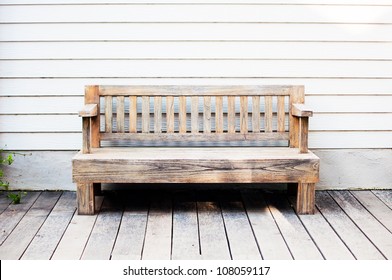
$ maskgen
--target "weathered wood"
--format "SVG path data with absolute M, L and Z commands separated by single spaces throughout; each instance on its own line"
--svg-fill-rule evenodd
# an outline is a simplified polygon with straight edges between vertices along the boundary
M 291 260 L 292 258 L 289 250 L 271 213 L 266 203 L 262 194 L 258 192 L 252 192 L 248 191 L 242 193 L 245 208 L 253 231 L 262 255 L 263 259 L 268 260 Z
M 268 133 L 272 132 L 273 130 L 272 124 L 273 120 L 272 96 L 265 96 L 265 113 L 264 117 L 265 127 L 265 132 Z
M 169 133 L 173 133 L 174 131 L 174 97 L 172 96 L 167 96 L 166 101 L 166 113 L 167 131 Z
M 252 131 L 255 132 L 260 132 L 260 96 L 253 96 L 252 99 Z
M 292 105 L 292 110 L 291 112 L 293 116 L 300 117 L 312 117 L 313 115 L 313 111 L 304 104 L 301 104 L 295 103 L 293 104 Z
M 199 125 L 198 121 L 199 111 L 198 104 L 199 106 L 199 97 L 197 96 L 192 96 L 191 101 L 191 132 L 194 133 L 198 133 L 199 131 Z
M 261 259 L 261 256 L 258 245 L 253 234 L 249 221 L 239 196 L 231 199 L 226 196 L 222 195 L 220 201 L 222 209 L 222 214 L 229 244 L 232 258 L 234 260 L 243 260 L 248 259 L 250 260 Z
M 143 96 L 142 99 L 142 132 L 145 133 L 149 133 L 150 131 L 150 97 L 148 96 Z
M 228 96 L 228 133 L 235 133 L 236 131 L 236 120 L 235 101 L 235 96 Z
M 256 182 L 293 182 L 304 181 L 314 183 L 318 181 L 318 159 L 313 153 L 299 154 L 294 150 L 287 148 L 274 148 L 273 150 L 265 148 L 163 148 L 153 147 L 155 148 L 133 148 L 132 153 L 128 153 L 123 149 L 102 148 L 85 155 L 79 154 L 74 157 L 73 164 L 73 178 L 75 182 L 92 182 L 97 181 L 101 182 L 132 183 L 142 183 L 147 181 L 151 183 L 220 183 L 241 182 L 245 183 Z
M 285 118 L 286 114 L 285 109 L 285 97 L 283 96 L 278 96 L 277 117 L 278 120 L 277 129 L 278 132 L 284 132 L 285 130 Z
M 86 260 L 109 260 L 111 256 L 112 251 L 116 238 L 122 215 L 122 206 L 119 198 L 115 197 L 111 197 L 105 196 L 104 201 L 85 248 L 82 255 L 81 259 Z
M 268 204 L 270 204 L 269 208 L 280 230 L 282 235 L 286 242 L 294 259 L 297 260 L 318 260 L 323 259 L 321 254 L 292 208 L 289 205 L 287 199 L 275 193 L 275 194 L 266 196 Z
M 173 218 L 172 241 L 172 248 L 171 259 L 176 260 L 182 260 L 201 259 L 199 244 L 199 236 L 198 221 L 196 203 L 194 200 L 194 196 L 190 193 L 181 193 L 173 195 Z
M 93 86 L 86 86 L 85 89 L 85 104 L 96 104 L 97 106 L 97 114 L 96 116 L 91 118 L 91 147 L 96 148 L 100 147 L 100 117 L 98 113 L 100 110 L 99 87 L 95 85 Z
M 82 126 L 83 124 L 82 131 L 83 136 L 82 134 L 83 139 L 82 144 L 82 153 L 86 154 L 90 153 L 91 147 L 91 125 L 90 127 L 91 121 L 89 117 L 83 117 L 83 121 Z
M 356 225 L 360 227 L 363 232 L 372 242 L 383 255 L 386 259 L 392 259 L 392 233 L 385 228 L 380 222 L 372 218 L 372 216 L 353 196 L 350 192 L 346 191 L 331 191 L 331 195 L 347 215 L 353 220 Z
M 157 196 L 152 198 L 152 199 L 148 216 L 148 220 L 145 239 L 143 252 L 142 257 L 143 260 L 169 260 L 171 257 L 171 246 L 172 238 L 171 240 L 172 220 L 172 205 L 171 198 L 166 194 L 160 195 L 156 194 Z
M 204 96 L 204 101 L 203 120 L 203 132 L 206 133 L 210 133 L 211 131 L 211 97 L 209 96 Z
M 39 230 L 30 244 L 27 248 L 22 257 L 23 260 L 49 260 L 55 251 L 58 244 L 70 222 L 76 210 L 76 192 L 63 192 L 60 198 L 40 229 Z
M 300 183 L 302 182 L 298 183 L 297 197 L 296 206 L 296 210 L 298 214 L 314 214 L 315 208 L 315 184 L 313 183 Z
M 85 104 L 85 105 L 78 113 L 79 117 L 92 117 L 97 116 L 98 108 L 98 104 Z
M 290 114 L 289 117 L 289 123 L 290 143 L 290 147 L 294 148 L 298 148 L 299 146 L 299 132 L 300 134 L 299 125 L 299 119 L 296 117 Z M 290 95 L 289 110 L 291 113 L 293 108 L 292 104 L 297 103 L 301 104 L 304 103 L 304 87 L 302 86 L 295 86 L 290 89 Z
M 351 260 L 355 258 L 350 251 L 343 242 L 328 222 L 321 214 L 316 208 L 315 215 L 300 215 L 299 218 L 317 246 L 322 253 L 323 257 L 327 260 Z M 295 200 L 293 199 L 290 201 L 295 205 Z
M 248 133 L 248 97 L 246 96 L 241 96 L 240 99 L 240 132 L 243 134 Z
M 112 260 L 141 260 L 147 223 L 149 204 L 149 200 L 143 195 L 132 193 L 132 197 L 126 197 L 126 207 L 123 213 L 118 233 L 111 257 Z
M 308 151 L 308 117 L 301 117 L 299 121 L 299 127 L 300 131 L 299 138 L 299 147 L 300 153 L 307 153 Z
M 162 131 L 162 97 L 160 96 L 155 96 L 154 99 L 154 132 L 157 133 L 161 133 Z
M 112 109 L 113 111 L 112 104 L 112 96 L 106 96 L 105 99 L 105 132 L 110 133 L 112 132 L 113 114 Z
M 6 202 L 8 202 L 8 207 L 1 213 L 0 218 L 0 246 L 8 236 L 14 229 L 22 218 L 24 217 L 26 213 L 41 194 L 40 192 L 28 192 L 23 198 L 20 204 L 9 204 L 9 199 L 7 198 Z M 5 193 L 4 196 L 5 198 Z
M 392 233 L 392 218 L 391 220 L 392 213 L 392 209 L 385 204 L 374 194 L 370 191 L 350 191 L 360 203 L 385 227 Z
M 93 215 L 94 213 L 95 205 L 94 190 L 93 183 L 82 182 L 78 182 L 80 183 L 77 183 L 77 188 L 78 214 Z
M 33 206 L 29 210 L 0 247 L 0 260 L 16 260 L 20 258 L 25 250 L 37 233 L 49 214 L 56 203 L 61 193 L 59 192 L 43 192 L 35 202 Z
M 129 99 L 129 104 L 130 102 L 129 109 L 129 132 L 132 133 L 136 133 L 137 131 L 137 97 L 135 96 L 130 96 Z
M 187 131 L 187 118 L 186 120 L 187 115 L 186 96 L 180 96 L 179 99 L 179 132 L 182 133 L 186 133 Z
M 0 215 L 5 211 L 3 210 L 7 209 L 7 207 L 11 204 L 11 200 L 9 200 L 5 192 L 0 192 Z M 0 221 L 2 220 L 1 218 Z
M 355 258 L 360 260 L 381 259 L 385 259 L 382 255 L 351 219 L 345 213 L 327 192 L 317 192 L 316 197 L 316 204 L 321 213 L 342 241 L 348 248 Z
M 282 85 L 262 86 L 256 85 L 234 86 L 166 86 L 162 85 L 156 86 L 111 86 L 99 86 L 100 94 L 104 96 L 112 95 L 113 96 L 123 95 L 146 96 L 177 96 L 186 95 L 191 96 L 195 95 L 202 96 L 254 96 L 258 95 L 262 96 L 269 95 L 275 96 L 276 95 L 289 95 L 293 86 L 287 85 L 288 86 Z
M 373 190 L 372 192 L 381 200 L 390 208 L 392 209 L 392 190 Z
M 154 142 L 158 143 L 162 145 L 163 144 L 158 142 L 162 142 L 179 143 L 184 142 L 229 142 L 231 141 L 236 142 L 241 141 L 244 146 L 248 143 L 252 141 L 266 141 L 273 140 L 271 141 L 288 140 L 289 138 L 289 134 L 285 132 L 281 133 L 247 133 L 239 134 L 217 133 L 209 133 L 207 132 L 202 134 L 198 133 L 169 133 L 159 134 L 139 133 L 135 134 L 123 133 L 101 133 L 101 140 L 126 140 L 131 141 L 134 143 L 138 141 L 147 141 Z M 228 143 L 214 143 L 215 145 L 220 146 L 226 146 Z
M 87 243 L 94 225 L 96 221 L 98 215 L 74 215 L 72 219 L 60 241 L 51 259 L 54 260 L 77 260 L 81 258 L 82 254 Z M 99 211 L 101 207 L 103 201 L 103 197 L 101 196 L 95 198 L 95 211 Z
M 202 259 L 207 260 L 226 260 L 231 259 L 230 252 L 224 226 L 221 210 L 219 203 L 216 198 L 211 198 L 205 199 L 198 197 L 197 206 L 199 222 L 200 243 Z
M 216 106 L 215 111 L 215 132 L 218 133 L 223 133 L 223 97 L 221 96 L 216 96 L 215 105 Z
M 124 101 L 124 96 L 117 96 L 117 112 L 116 116 L 117 124 L 117 132 L 123 133 L 124 132 L 125 124 L 125 119 L 124 110 L 125 106 Z

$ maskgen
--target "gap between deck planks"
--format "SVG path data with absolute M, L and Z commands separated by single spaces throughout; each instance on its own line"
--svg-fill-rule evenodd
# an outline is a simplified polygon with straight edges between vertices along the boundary
M 268 192 L 252 189 L 238 191 L 238 188 L 229 190 L 212 190 L 188 189 L 179 191 L 165 190 L 121 191 L 117 193 L 105 191 L 103 197 L 96 197 L 98 211 L 103 201 L 104 202 L 98 214 L 91 216 L 75 216 L 75 192 L 29 192 L 20 205 L 9 204 L 6 200 L 0 200 L 3 211 L 0 215 L 1 237 L 4 242 L 0 246 L 0 259 L 151 259 L 323 259 L 391 259 L 392 237 L 390 219 L 392 212 L 392 191 L 316 191 L 317 214 L 310 216 L 299 216 L 295 214 L 287 196 L 280 192 Z

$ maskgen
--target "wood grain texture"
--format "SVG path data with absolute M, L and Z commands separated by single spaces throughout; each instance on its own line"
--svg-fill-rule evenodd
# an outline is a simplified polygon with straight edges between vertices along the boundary
M 82 122 L 82 136 L 83 140 L 82 141 L 82 153 L 86 154 L 89 153 L 90 153 L 91 147 L 91 119 L 87 117 L 83 117 Z
M 75 212 L 76 208 L 76 192 L 63 192 L 60 197 L 55 206 L 48 216 L 44 223 L 37 233 L 34 238 L 25 251 L 21 259 L 24 260 L 49 260 L 52 256 L 56 249 Z
M 155 96 L 154 99 L 154 133 L 161 133 L 162 131 L 162 97 L 160 96 Z
M 240 99 L 240 130 L 241 134 L 248 133 L 248 97 L 246 96 L 241 96 Z
M 100 112 L 99 88 L 98 86 L 97 86 L 86 86 L 85 89 L 85 104 L 96 104 L 97 106 L 97 113 Z M 97 116 L 91 118 L 91 147 L 97 148 L 100 147 L 100 118 L 101 117 Z
M 315 210 L 315 184 L 313 183 L 304 183 L 300 182 L 299 184 L 298 182 L 297 198 L 296 205 L 296 210 L 298 214 L 314 214 Z
M 179 117 L 178 115 L 179 121 L 179 132 L 182 133 L 186 133 L 187 131 L 187 100 L 186 96 L 180 96 L 179 99 Z
M 264 100 L 265 102 L 265 109 L 264 122 L 265 132 L 269 133 L 273 131 L 272 123 L 273 121 L 273 111 L 272 96 L 265 96 Z
M 79 117 L 92 117 L 97 116 L 98 106 L 98 104 L 85 104 L 85 105 L 78 113 Z
M 211 96 L 204 96 L 203 101 L 204 99 L 203 117 L 203 132 L 206 133 L 211 133 Z
M 73 180 L 77 182 L 90 181 L 125 183 L 129 182 L 140 183 L 144 182 L 169 183 L 195 183 L 254 182 L 296 182 L 301 181 L 318 182 L 319 159 L 311 153 L 305 154 L 297 154 L 290 148 L 274 149 L 268 153 L 269 149 L 245 148 L 232 148 L 133 148 L 131 154 L 124 153 L 124 149 L 117 149 L 103 148 L 95 151 L 91 154 L 77 155 L 73 160 Z
M 292 105 L 292 110 L 291 114 L 294 116 L 299 117 L 311 117 L 313 116 L 313 112 L 309 107 L 304 104 L 300 104 L 297 103 L 293 104 Z
M 215 132 L 218 133 L 223 133 L 223 97 L 221 96 L 216 96 L 215 99 Z
M 150 97 L 148 96 L 143 96 L 142 99 L 142 132 L 145 133 L 150 133 Z
M 136 133 L 137 131 L 137 97 L 135 96 L 130 96 L 129 99 L 129 132 L 132 133 Z
M 199 97 L 197 96 L 192 96 L 191 99 L 191 132 L 194 133 L 198 133 L 199 131 L 199 124 L 198 120 L 199 116 Z
M 384 191 L 378 190 L 373 190 L 372 192 L 382 201 L 390 208 L 392 209 L 392 190 L 382 190 Z
M 173 133 L 174 131 L 174 97 L 172 96 L 167 96 L 166 99 L 166 113 L 167 131 L 169 133 Z
M 253 96 L 252 99 L 252 130 L 255 134 L 255 132 L 260 132 L 260 96 Z
M 236 121 L 235 100 L 235 96 L 228 96 L 228 109 L 227 107 L 228 113 L 227 121 L 228 123 L 228 133 L 234 134 L 236 131 Z
M 308 151 L 308 121 L 309 121 L 308 117 L 301 117 L 299 120 L 299 132 L 300 130 L 299 139 L 299 147 L 300 153 L 307 153 Z
M 284 132 L 285 130 L 285 119 L 286 115 L 285 108 L 285 97 L 283 96 L 278 96 L 277 116 L 278 120 L 277 131 L 280 132 Z
M 78 183 L 77 184 L 77 202 L 78 214 L 87 215 L 94 215 L 95 203 L 94 189 L 93 182 L 80 182 Z
M 125 117 L 124 112 L 125 106 L 124 102 L 125 98 L 124 96 L 117 96 L 116 100 L 117 110 L 116 118 L 117 124 L 117 132 L 122 133 L 124 132 L 125 124 Z
M 327 192 L 316 192 L 316 203 L 317 207 L 323 216 L 331 226 L 333 229 L 348 248 L 357 260 L 380 260 L 385 258 L 382 255 L 361 230 L 346 214 L 335 201 Z
M 261 193 L 249 191 L 243 191 L 242 196 L 245 208 L 256 239 L 262 255 L 263 259 L 268 260 L 292 260 L 292 256 L 288 247 L 280 232 L 279 228 L 275 222 L 267 204 L 266 203 L 264 197 Z
M 106 133 L 110 133 L 112 132 L 113 120 L 113 105 L 112 96 L 106 96 L 105 99 L 105 131 Z
M 34 238 L 49 214 L 55 205 L 61 193 L 59 192 L 44 192 L 38 198 L 33 205 L 7 238 L 0 247 L 0 260 L 16 260 L 20 259 L 27 247 Z
M 299 136 L 300 132 L 299 125 L 299 119 L 290 114 L 289 117 L 289 123 L 290 143 L 290 147 L 295 148 L 295 147 L 299 148 Z M 298 103 L 300 104 L 304 103 L 304 87 L 302 86 L 297 86 L 290 89 L 290 95 L 289 108 L 290 112 L 291 112 L 293 108 L 292 104 Z

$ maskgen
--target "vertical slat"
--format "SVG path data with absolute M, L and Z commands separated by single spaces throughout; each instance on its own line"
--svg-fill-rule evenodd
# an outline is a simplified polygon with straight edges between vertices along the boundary
M 254 133 L 256 132 L 260 132 L 260 96 L 253 96 L 252 99 L 252 129 Z
M 91 133 L 90 138 L 91 136 L 91 147 L 96 148 L 100 147 L 100 113 L 99 115 L 100 109 L 100 105 L 99 86 L 94 85 L 92 86 L 86 86 L 85 91 L 85 104 L 97 104 L 98 109 L 97 107 L 98 114 L 96 117 L 92 117 L 91 120 L 90 125 Z
M 223 96 L 216 96 L 216 100 L 215 117 L 215 131 L 218 133 L 223 133 Z
M 298 148 L 299 146 L 299 132 L 300 134 L 299 125 L 299 119 L 291 115 L 292 108 L 292 104 L 299 103 L 304 103 L 304 87 L 302 86 L 296 86 L 291 89 L 290 94 L 289 119 L 289 123 L 290 127 L 289 131 L 290 139 L 290 147 L 293 148 Z
M 83 130 L 82 128 L 83 134 L 83 139 L 82 152 L 83 154 L 87 154 L 90 153 L 91 139 L 91 131 L 90 117 L 83 117 Z
M 228 96 L 228 133 L 235 133 L 235 128 L 236 130 L 235 123 L 236 125 L 236 120 L 235 115 L 236 117 L 235 106 L 235 96 Z
M 204 101 L 203 120 L 203 132 L 206 133 L 210 133 L 211 131 L 211 97 L 209 96 L 204 96 Z
M 174 133 L 174 97 L 172 96 L 167 96 L 166 99 L 166 115 L 167 129 L 167 133 Z
M 243 133 L 248 133 L 248 97 L 246 96 L 241 96 L 240 99 L 240 132 Z
M 265 123 L 265 132 L 272 132 L 272 121 L 273 117 L 272 104 L 272 96 L 265 96 L 265 119 L 264 117 Z
M 299 121 L 300 121 L 300 128 L 299 143 L 299 147 L 300 153 L 307 153 L 308 151 L 308 117 L 301 117 Z
M 155 96 L 154 99 L 154 132 L 157 133 L 161 133 L 162 131 L 162 97 L 160 96 Z
M 186 133 L 186 96 L 180 96 L 179 99 L 179 132 L 182 133 Z
M 112 131 L 112 119 L 113 115 L 112 108 L 112 96 L 105 96 L 105 132 L 107 133 L 111 133 Z
M 198 96 L 192 96 L 191 101 L 191 129 L 192 133 L 197 133 L 199 132 L 198 119 L 199 111 L 198 106 L 199 100 Z
M 143 96 L 142 99 L 142 133 L 149 133 L 150 131 L 150 97 L 148 96 Z
M 129 99 L 130 106 L 129 109 L 129 132 L 132 133 L 136 133 L 137 131 L 137 97 L 135 96 L 130 96 Z
M 117 123 L 117 132 L 123 133 L 124 131 L 125 122 L 124 117 L 124 96 L 117 96 L 117 117 L 116 115 Z
M 285 130 L 285 97 L 283 96 L 278 96 L 278 105 L 277 109 L 278 121 L 278 127 L 277 131 L 280 132 L 284 132 Z

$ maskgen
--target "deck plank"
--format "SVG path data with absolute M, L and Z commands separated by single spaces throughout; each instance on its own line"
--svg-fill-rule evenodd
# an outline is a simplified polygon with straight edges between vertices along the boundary
M 373 190 L 372 192 L 380 199 L 391 209 L 392 209 L 392 190 Z
M 25 250 L 37 233 L 51 211 L 55 205 L 61 194 L 61 192 L 43 192 L 24 216 L 19 223 L 8 237 L 0 247 L 0 259 L 4 260 L 8 259 L 15 260 L 20 258 Z
M 122 214 L 122 204 L 115 192 L 113 196 L 106 195 L 102 206 L 85 248 L 82 255 L 81 259 L 86 260 L 110 260 L 115 241 L 116 241 L 118 230 L 121 222 Z
M 121 223 L 112 255 L 112 260 L 141 260 L 146 230 L 147 221 L 149 205 L 149 200 L 144 196 L 140 194 L 136 194 L 131 197 L 127 198 L 126 204 Z
M 375 194 L 370 191 L 352 191 L 352 193 L 355 197 L 373 216 L 385 227 L 392 233 L 392 210 L 378 198 Z
M 252 260 L 261 259 L 261 255 L 258 246 L 240 197 L 236 195 L 233 197 L 229 197 L 226 195 L 220 194 L 220 201 L 222 209 L 222 213 L 232 258 L 234 260 Z
M 207 196 L 198 194 L 197 199 L 197 206 L 199 222 L 200 242 L 202 259 L 207 260 L 227 260 L 231 259 L 228 243 L 225 231 L 221 209 L 218 201 L 216 197 L 209 195 Z
M 172 234 L 172 201 L 170 196 L 166 194 L 158 195 L 157 192 L 151 200 L 150 208 L 148 217 L 146 234 L 145 239 L 144 247 L 142 255 L 142 259 L 147 260 L 169 260 L 171 257 L 171 246 L 172 242 L 171 238 Z
M 11 204 L 7 201 L 8 206 L 0 215 L 0 246 L 4 242 L 9 235 L 14 229 L 40 195 L 42 192 L 28 192 L 22 199 L 20 204 Z
M 361 205 L 349 191 L 330 191 L 331 195 L 339 205 L 345 212 L 361 229 L 364 233 L 387 259 L 392 259 L 392 233 L 387 230 L 380 222 L 373 218 L 373 216 Z
M 76 194 L 73 192 L 64 192 L 44 223 L 21 258 L 24 260 L 49 260 L 54 252 L 57 246 L 76 210 Z
M 7 193 L 4 191 L 0 191 L 0 214 L 2 214 L 4 210 L 6 210 L 7 209 L 11 202 L 11 200 L 7 197 Z
M 246 210 L 249 219 L 261 251 L 264 260 L 292 260 L 292 257 L 285 241 L 283 238 L 265 201 L 262 193 L 258 192 L 251 192 L 242 192 L 242 195 Z
M 76 260 L 80 259 L 98 215 L 74 215 L 72 219 L 60 241 L 51 259 L 54 260 Z M 103 196 L 96 196 L 95 199 L 95 210 L 99 211 L 103 202 Z
M 275 194 L 266 196 L 269 207 L 272 214 L 280 230 L 282 235 L 286 242 L 294 259 L 297 260 L 318 260 L 323 259 L 323 257 L 296 214 L 292 207 L 291 208 L 285 195 L 281 195 L 277 193 L 273 193 Z
M 200 251 L 199 238 L 198 220 L 196 204 L 193 193 L 178 193 L 173 196 L 173 222 L 172 245 L 172 254 L 171 258 L 174 260 L 186 260 L 201 259 Z
M 353 255 L 332 228 L 324 217 L 323 217 L 317 208 L 314 215 L 300 215 L 298 216 L 308 232 L 314 241 L 321 252 L 325 259 L 330 260 L 351 260 L 355 259 Z M 291 202 L 294 204 L 294 198 Z
M 318 208 L 324 217 L 333 228 L 352 253 L 356 259 L 363 260 L 375 260 L 384 259 L 382 255 L 361 231 L 338 205 L 328 193 L 329 192 L 317 192 L 316 201 L 317 208 Z

